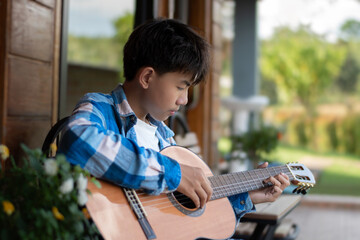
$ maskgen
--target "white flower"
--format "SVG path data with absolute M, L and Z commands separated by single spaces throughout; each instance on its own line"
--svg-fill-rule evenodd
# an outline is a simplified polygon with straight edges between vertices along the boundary
M 85 190 L 80 190 L 78 193 L 78 204 L 81 206 L 85 205 L 88 199 L 87 194 Z
M 73 189 L 74 184 L 74 180 L 72 178 L 68 178 L 68 179 L 64 181 L 60 187 L 60 189 L 59 189 L 61 193 L 65 194 L 71 192 Z
M 47 159 L 46 159 L 44 163 L 44 169 L 46 174 L 50 176 L 55 176 L 57 174 L 58 170 L 58 163 L 53 159 L 49 159 L 51 158 Z
M 87 186 L 88 179 L 81 173 L 77 180 L 77 186 L 78 190 L 86 190 Z

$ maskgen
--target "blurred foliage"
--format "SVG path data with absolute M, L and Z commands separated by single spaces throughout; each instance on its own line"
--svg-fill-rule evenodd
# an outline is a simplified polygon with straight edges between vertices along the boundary
M 360 79 L 360 22 L 356 20 L 350 19 L 345 22 L 341 27 L 340 32 L 340 39 L 342 39 L 338 42 L 347 48 L 347 55 L 345 60 L 341 68 L 341 71 L 337 79 L 336 83 L 340 90 L 346 93 L 356 93 L 357 89 L 357 85 Z
M 118 54 L 117 64 L 120 68 L 120 72 L 123 73 L 123 49 L 130 35 L 133 30 L 134 22 L 134 15 L 131 13 L 127 12 L 122 16 L 118 18 L 114 21 L 114 26 L 116 30 L 116 34 L 115 34 L 114 38 L 117 44 Z M 122 73 L 121 75 L 121 81 L 125 80 L 124 79 L 124 77 Z
M 336 78 L 336 83 L 340 90 L 346 93 L 355 93 L 356 91 L 356 85 L 358 81 L 358 76 L 360 76 L 360 65 L 356 58 L 355 58 L 354 54 L 350 49 L 347 54 L 346 58 L 341 67 L 340 73 L 337 79 Z
M 354 19 L 348 19 L 341 27 L 341 38 L 346 40 L 347 41 L 351 40 L 350 41 L 355 39 L 360 40 L 360 22 Z
M 68 40 L 68 61 L 93 65 L 111 67 L 117 68 L 118 64 L 119 52 L 117 44 L 113 38 L 105 37 L 93 37 L 79 36 L 69 35 Z
M 276 32 L 272 38 L 261 43 L 261 55 L 260 59 L 261 81 L 261 93 L 269 97 L 271 104 L 291 104 L 298 103 L 302 104 L 309 110 L 309 114 L 315 113 L 313 111 L 317 104 L 322 103 L 353 101 L 360 92 L 360 21 L 350 19 L 341 26 L 338 43 L 330 43 L 321 36 L 310 31 L 308 27 L 303 26 L 296 30 L 292 30 L 286 27 L 278 28 Z
M 329 152 L 350 154 L 360 157 L 360 113 L 350 113 L 340 118 L 328 117 L 320 115 L 314 116 L 310 116 L 306 114 L 299 115 L 295 117 L 290 117 L 280 122 L 277 122 L 278 125 L 283 126 L 284 137 L 281 139 L 282 143 L 291 146 L 295 146 L 307 148 L 311 150 L 323 153 Z
M 85 205 L 87 201 L 87 194 L 91 192 L 87 188 L 89 173 L 78 166 L 71 166 L 64 156 L 59 155 L 54 158 L 48 158 L 42 153 L 40 149 L 30 149 L 24 145 L 21 146 L 25 153 L 25 158 L 15 160 L 11 155 L 9 158 L 9 149 L 4 145 L 0 145 L 0 160 L 7 161 L 11 160 L 12 168 L 6 169 L 2 169 L 0 164 L 0 202 L 3 206 L 0 210 L 0 239 L 6 240 L 19 239 L 35 240 L 50 239 L 100 239 L 100 235 L 95 225 L 91 219 Z M 97 186 L 99 183 L 96 179 L 90 178 Z M 20 168 L 15 162 L 22 163 Z
M 253 161 L 255 166 L 257 166 L 257 164 L 262 158 L 262 154 L 269 153 L 274 150 L 277 146 L 278 142 L 282 137 L 282 133 L 276 128 L 272 126 L 262 126 L 257 129 L 253 129 L 245 133 L 239 135 L 235 135 L 231 136 L 232 146 L 231 152 L 238 150 L 245 152 L 249 158 L 249 159 Z
M 313 112 L 313 107 L 317 100 L 318 96 L 322 94 L 334 81 L 338 75 L 346 53 L 343 46 L 330 43 L 314 33 L 308 27 L 302 26 L 295 31 L 285 27 L 277 28 L 272 38 L 262 42 L 261 52 L 260 67 L 262 75 L 267 79 L 276 83 L 278 98 L 282 103 L 290 103 L 296 100 L 303 104 L 310 112 Z

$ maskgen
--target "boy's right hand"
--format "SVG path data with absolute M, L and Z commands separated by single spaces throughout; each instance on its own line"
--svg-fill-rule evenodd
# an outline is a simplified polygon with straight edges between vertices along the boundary
M 210 183 L 208 179 L 201 168 L 194 167 L 186 165 L 180 164 L 182 177 L 179 185 L 177 191 L 181 192 L 192 200 L 197 208 L 201 207 L 202 208 L 204 207 L 206 202 L 210 200 L 213 191 Z

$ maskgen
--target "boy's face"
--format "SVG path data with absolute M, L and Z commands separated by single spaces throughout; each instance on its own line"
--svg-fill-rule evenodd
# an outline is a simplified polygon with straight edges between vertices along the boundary
M 146 107 L 147 112 L 154 118 L 160 121 L 164 121 L 165 120 L 179 110 L 181 105 L 186 105 L 188 101 L 188 90 L 191 84 L 191 75 L 185 75 L 181 73 L 173 72 L 167 73 L 161 75 L 155 74 L 148 89 L 147 89 L 144 103 Z

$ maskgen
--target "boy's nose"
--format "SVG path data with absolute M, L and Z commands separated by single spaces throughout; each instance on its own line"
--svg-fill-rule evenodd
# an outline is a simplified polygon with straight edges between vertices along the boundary
M 188 91 L 184 91 L 184 93 L 180 95 L 178 99 L 177 100 L 177 105 L 186 105 L 188 101 Z

